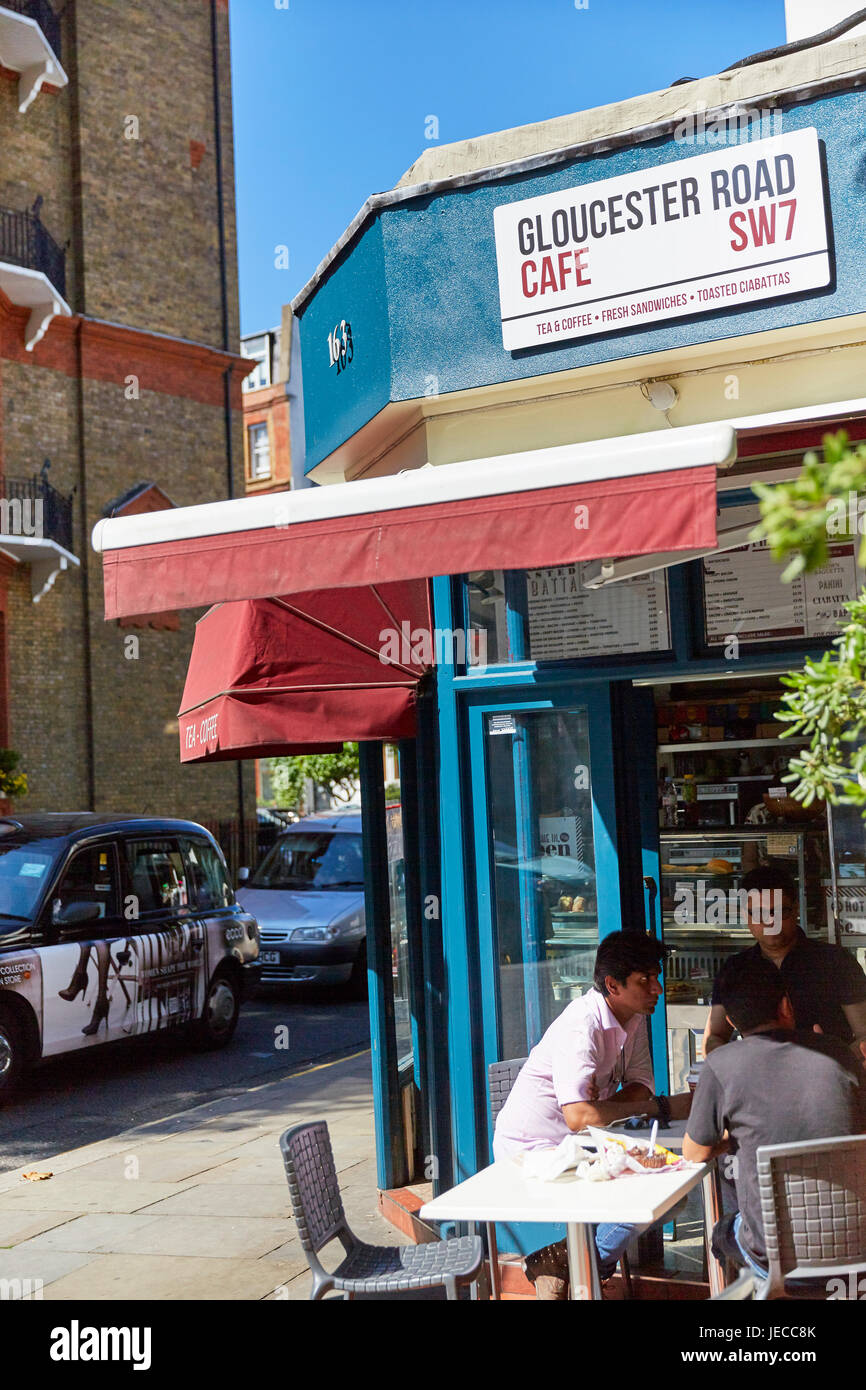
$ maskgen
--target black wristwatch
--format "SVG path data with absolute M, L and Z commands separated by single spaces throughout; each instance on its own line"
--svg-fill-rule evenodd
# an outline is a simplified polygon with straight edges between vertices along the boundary
M 671 1116 L 670 1101 L 667 1095 L 662 1094 L 653 1097 L 657 1105 L 659 1114 L 660 1127 L 665 1129 L 670 1127 L 671 1123 Z

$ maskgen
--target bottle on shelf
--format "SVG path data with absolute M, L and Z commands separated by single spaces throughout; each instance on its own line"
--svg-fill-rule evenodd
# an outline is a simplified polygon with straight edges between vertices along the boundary
M 687 827 L 697 826 L 699 822 L 699 811 L 697 799 L 697 787 L 694 773 L 684 773 L 682 798 L 684 805 L 684 822 Z
M 662 796 L 663 825 L 668 828 L 677 826 L 677 804 L 678 800 L 676 787 L 672 778 L 665 774 Z

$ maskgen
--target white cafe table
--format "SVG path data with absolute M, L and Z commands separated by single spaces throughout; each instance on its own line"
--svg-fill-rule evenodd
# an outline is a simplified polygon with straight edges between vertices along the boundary
M 419 1214 L 423 1220 L 498 1223 L 566 1223 L 571 1299 L 600 1299 L 600 1288 L 591 1226 L 600 1223 L 652 1224 L 662 1217 L 709 1174 L 707 1163 L 671 1172 L 632 1174 L 608 1181 L 593 1182 L 578 1178 L 573 1170 L 552 1181 L 542 1181 L 525 1176 L 519 1163 L 509 1158 L 492 1164 L 424 1205 Z

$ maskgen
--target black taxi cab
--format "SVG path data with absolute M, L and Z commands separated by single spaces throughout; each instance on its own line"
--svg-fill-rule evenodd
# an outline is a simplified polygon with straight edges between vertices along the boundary
M 233 1037 L 242 996 L 258 962 L 258 926 L 235 900 L 223 854 L 209 832 L 193 822 L 77 813 L 43 813 L 0 818 L 0 1098 L 12 1089 L 27 1067 L 59 1054 L 162 1030 L 176 1030 L 206 1048 L 222 1047 Z

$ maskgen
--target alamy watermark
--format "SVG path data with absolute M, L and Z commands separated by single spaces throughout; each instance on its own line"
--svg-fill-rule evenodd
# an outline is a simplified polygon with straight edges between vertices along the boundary
M 0 534 L 43 539 L 44 533 L 43 518 L 44 504 L 41 498 L 0 497 Z
M 22 1301 L 43 1300 L 44 1281 L 40 1278 L 31 1278 L 0 1278 L 0 1301 Z
M 674 920 L 679 925 L 690 925 L 697 922 L 721 926 L 736 925 L 759 926 L 765 936 L 778 935 L 781 931 L 784 893 L 778 889 L 726 889 L 708 886 L 704 880 L 698 880 L 693 884 L 677 882 L 674 894 Z
M 694 109 L 682 108 L 673 115 L 678 122 L 674 129 L 674 142 L 713 147 L 730 144 L 735 145 L 747 140 L 759 140 L 782 134 L 782 110 L 771 108 L 731 107 L 720 111 L 717 109 L 710 113 L 706 102 L 698 102 Z
M 398 628 L 386 628 L 379 632 L 379 659 L 383 665 L 420 666 L 446 665 L 467 666 L 483 671 L 487 664 L 487 632 L 484 628 L 457 629 L 425 628 L 412 628 L 410 622 L 404 620 Z
M 849 491 L 847 498 L 834 497 L 829 500 L 827 507 L 826 527 L 828 535 L 839 537 L 866 536 L 866 497 L 859 495 L 855 492 Z

